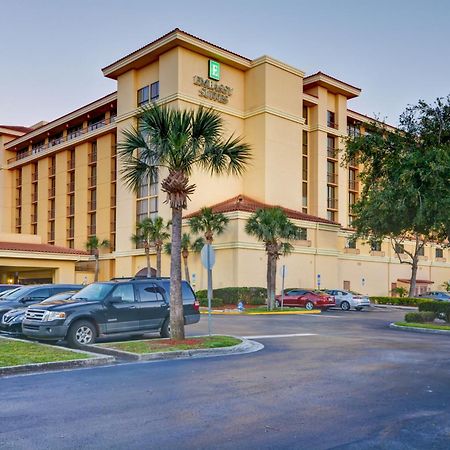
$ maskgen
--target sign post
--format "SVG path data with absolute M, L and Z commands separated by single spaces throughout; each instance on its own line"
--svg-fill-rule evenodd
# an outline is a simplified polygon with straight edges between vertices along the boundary
M 208 313 L 208 333 L 210 336 L 212 332 L 211 315 L 211 302 L 213 294 L 212 283 L 212 269 L 215 263 L 215 254 L 214 250 L 210 244 L 205 244 L 201 251 L 201 258 L 202 264 L 207 270 L 207 283 Z
M 282 279 L 281 299 L 281 308 L 283 311 L 284 303 L 284 298 L 285 282 L 285 278 L 287 274 L 287 269 L 286 265 L 283 264 L 281 268 L 280 272 Z
M 320 290 L 321 284 L 321 275 L 319 274 L 317 274 L 317 282 L 318 290 Z

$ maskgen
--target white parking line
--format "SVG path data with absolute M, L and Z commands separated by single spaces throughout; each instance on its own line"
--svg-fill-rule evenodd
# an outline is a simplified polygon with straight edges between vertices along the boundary
M 244 336 L 245 339 L 253 339 L 272 338 L 276 338 L 295 337 L 316 336 L 318 334 L 304 333 L 300 333 L 302 334 L 289 334 L 269 335 L 249 336 Z

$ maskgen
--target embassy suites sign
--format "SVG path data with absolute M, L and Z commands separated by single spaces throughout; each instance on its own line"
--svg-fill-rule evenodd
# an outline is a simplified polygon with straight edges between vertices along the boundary
M 208 75 L 209 79 L 204 79 L 203 77 L 196 75 L 193 78 L 193 84 L 200 87 L 198 92 L 199 96 L 211 100 L 224 104 L 228 103 L 229 99 L 233 92 L 232 88 L 223 84 L 219 83 L 220 79 L 220 63 L 209 59 L 208 64 Z

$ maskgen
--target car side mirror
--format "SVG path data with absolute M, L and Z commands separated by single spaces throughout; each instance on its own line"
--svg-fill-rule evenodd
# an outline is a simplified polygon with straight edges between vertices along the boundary
M 121 303 L 123 302 L 122 297 L 117 296 L 113 296 L 109 298 L 108 303 L 113 304 L 117 303 Z
M 30 301 L 31 299 L 31 297 L 25 297 L 19 300 L 19 302 L 23 304 L 24 304 Z

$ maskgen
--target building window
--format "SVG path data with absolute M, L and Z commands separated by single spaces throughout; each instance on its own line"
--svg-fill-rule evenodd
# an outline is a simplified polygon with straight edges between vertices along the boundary
M 82 124 L 78 125 L 76 125 L 68 129 L 67 138 L 68 140 L 73 139 L 81 135 L 82 133 Z
M 347 128 L 347 134 L 351 137 L 358 137 L 361 135 L 360 124 L 360 123 L 355 122 L 353 123 L 348 123 Z
M 61 132 L 55 135 L 50 137 L 49 140 L 49 147 L 57 145 L 63 142 L 63 133 Z
M 303 130 L 302 137 L 302 212 L 307 213 L 308 211 L 308 161 L 309 157 L 308 150 L 308 132 Z
M 347 239 L 346 248 L 352 249 L 356 249 L 357 239 L 354 237 L 350 237 Z
M 443 255 L 443 249 L 441 248 L 436 248 L 435 251 L 435 257 L 437 258 L 441 258 L 445 257 Z
M 423 246 L 419 248 L 418 247 L 417 254 L 419 256 L 424 256 L 424 246 Z
M 148 217 L 155 218 L 158 213 L 158 177 L 153 178 L 155 179 L 150 179 L 150 177 L 145 177 L 140 185 L 137 193 L 136 214 L 136 223 L 140 223 L 144 218 Z
M 404 252 L 404 246 L 405 245 L 396 243 L 394 247 L 395 248 L 395 252 L 399 254 L 403 254 Z
M 338 127 L 335 117 L 335 113 L 331 111 L 327 111 L 327 126 L 331 128 L 337 129 Z
M 380 252 L 381 250 L 382 242 L 379 240 L 374 239 L 370 240 L 371 251 L 375 251 Z
M 150 100 L 153 102 L 159 99 L 159 81 L 152 83 L 150 87 Z
M 302 227 L 298 229 L 300 230 L 299 231 L 300 235 L 299 240 L 307 240 L 307 229 Z
M 328 157 L 333 159 L 337 159 L 337 150 L 335 146 L 335 137 L 330 135 L 328 135 L 327 138 L 327 155 Z
M 137 91 L 137 103 L 138 107 L 139 107 L 149 102 L 149 86 L 145 86 Z
M 327 180 L 329 184 L 337 184 L 338 180 L 337 167 L 337 163 L 333 161 L 327 161 Z
M 309 117 L 309 108 L 307 106 L 303 106 L 303 117 L 305 121 L 306 126 L 307 125 L 309 120 L 307 119 L 309 119 L 308 115 Z
M 98 116 L 88 121 L 88 130 L 91 131 L 98 129 L 104 126 L 105 126 L 106 122 L 105 121 L 105 116 L 104 114 L 100 116 Z
M 35 154 L 40 152 L 45 149 L 45 141 L 40 141 L 40 142 L 33 144 L 32 145 L 32 154 Z
M 349 169 L 349 190 L 357 192 L 358 190 L 357 172 L 357 170 L 353 169 Z

